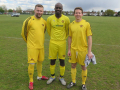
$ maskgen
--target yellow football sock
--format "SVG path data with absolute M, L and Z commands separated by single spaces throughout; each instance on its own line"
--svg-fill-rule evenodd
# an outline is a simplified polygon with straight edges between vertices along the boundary
M 60 79 L 64 76 L 65 68 L 65 66 L 60 66 L 60 77 L 61 75 Z
M 55 78 L 55 66 L 57 65 L 50 65 L 50 70 L 52 79 L 53 78 Z
M 72 82 L 75 83 L 76 83 L 76 72 L 77 72 L 76 68 L 71 68 L 71 74 Z
M 34 70 L 34 65 L 36 64 L 29 64 L 28 68 L 29 80 L 30 78 L 29 82 L 33 82 L 33 78 Z
M 37 62 L 37 66 L 36 64 L 37 68 L 38 77 L 42 77 L 42 62 Z
M 86 70 L 82 70 L 82 84 L 85 84 L 87 77 L 87 68 Z

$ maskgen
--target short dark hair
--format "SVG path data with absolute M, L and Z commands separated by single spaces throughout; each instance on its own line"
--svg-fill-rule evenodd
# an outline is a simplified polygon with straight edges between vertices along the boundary
M 83 13 L 83 9 L 81 7 L 77 7 L 74 9 L 74 13 L 75 15 L 75 10 L 78 9 L 82 11 L 82 15 Z
M 36 4 L 38 5 L 35 5 L 35 10 L 36 8 L 37 7 L 42 7 L 44 6 L 40 4 Z

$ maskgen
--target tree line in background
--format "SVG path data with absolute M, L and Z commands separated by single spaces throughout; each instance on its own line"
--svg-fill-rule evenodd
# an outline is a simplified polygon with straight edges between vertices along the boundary
M 5 13 L 12 12 L 10 13 L 14 12 L 24 14 L 27 12 L 23 12 L 20 6 L 16 7 L 16 10 L 12 9 L 6 9 L 8 8 L 4 5 L 1 5 L 0 8 L 0 13 Z M 97 17 L 98 15 L 99 17 L 102 12 L 102 16 L 120 16 L 120 11 L 116 13 L 116 15 L 114 15 L 115 13 L 114 10 L 108 9 L 106 11 L 105 9 L 105 13 L 103 10 L 96 12 L 93 10 L 92 13 L 97 13 Z M 61 13 L 68 15 L 73 15 L 73 11 L 64 11 Z M 89 16 L 91 16 L 91 12 L 88 11 L 86 15 Z M 47 12 L 44 13 L 46 14 L 52 14 L 51 11 L 47 11 Z M 34 14 L 34 10 L 32 10 L 30 14 Z M 30 8 L 30 10 L 31 10 L 31 9 Z
M 16 7 L 16 10 L 12 9 L 6 9 L 8 8 L 4 5 L 1 5 L 0 7 L 0 11 L 1 13 L 14 12 L 14 11 L 18 13 L 22 13 L 22 10 L 20 6 Z

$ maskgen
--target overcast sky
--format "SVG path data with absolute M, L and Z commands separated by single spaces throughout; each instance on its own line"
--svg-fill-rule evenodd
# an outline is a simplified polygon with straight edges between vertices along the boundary
M 44 6 L 44 10 L 54 10 L 54 7 L 57 2 L 59 2 L 63 4 L 63 9 L 64 11 L 68 11 L 72 10 L 73 11 L 75 7 L 82 7 L 84 11 L 90 11 L 94 10 L 95 11 L 99 11 L 103 10 L 104 11 L 108 9 L 114 10 L 116 11 L 120 11 L 120 0 L 0 0 L 0 6 L 2 5 L 6 5 L 7 9 L 15 9 L 16 11 L 16 7 L 20 6 L 22 9 L 23 10 L 30 9 L 34 9 L 34 6 L 37 4 L 42 4 Z

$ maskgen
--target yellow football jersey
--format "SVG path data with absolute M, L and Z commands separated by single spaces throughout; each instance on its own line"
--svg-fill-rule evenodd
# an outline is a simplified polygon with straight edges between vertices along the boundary
M 55 15 L 51 15 L 53 16 L 48 17 L 47 22 L 47 31 L 50 36 L 51 40 L 56 40 L 54 41 L 58 40 L 56 41 L 62 40 L 66 40 L 66 39 L 68 35 L 68 30 L 70 22 L 69 18 L 67 16 L 63 15 L 58 19 L 58 17 L 57 19 Z
M 24 21 L 22 29 L 22 33 L 21 34 L 23 38 L 25 41 L 26 43 L 27 41 L 27 47 L 30 48 L 44 48 L 44 33 L 46 29 L 46 22 L 42 17 L 39 19 L 35 18 L 35 16 L 32 16 L 28 18 Z
M 92 35 L 92 33 L 91 28 L 89 23 L 82 19 L 80 22 L 73 21 L 69 26 L 69 36 L 72 37 L 71 49 L 72 48 L 76 50 L 82 51 L 86 51 L 88 47 L 87 40 L 87 38 L 85 37 Z

